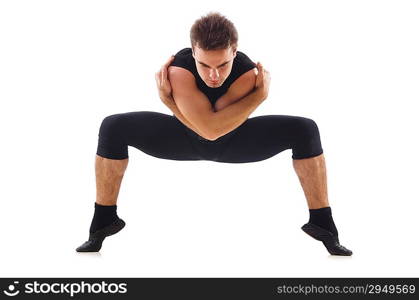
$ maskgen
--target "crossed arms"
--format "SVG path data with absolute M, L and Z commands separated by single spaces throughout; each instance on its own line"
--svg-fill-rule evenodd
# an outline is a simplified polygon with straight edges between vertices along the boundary
M 268 72 L 258 63 L 258 76 L 255 69 L 248 71 L 235 80 L 226 93 L 216 100 L 214 111 L 206 95 L 201 92 L 196 85 L 194 75 L 183 68 L 172 66 L 168 67 L 171 60 L 169 60 L 156 75 L 156 80 L 159 90 L 160 98 L 183 124 L 203 137 L 209 140 L 215 140 L 233 130 L 242 124 L 255 109 L 266 99 L 268 92 L 270 77 Z

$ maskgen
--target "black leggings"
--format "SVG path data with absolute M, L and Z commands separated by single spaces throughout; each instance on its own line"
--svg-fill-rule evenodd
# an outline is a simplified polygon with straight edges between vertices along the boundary
M 292 149 L 292 159 L 300 159 L 314 157 L 323 153 L 318 127 L 312 119 L 297 116 L 281 115 L 266 115 L 249 118 L 236 129 L 214 141 L 206 140 L 184 125 L 175 116 L 151 111 L 138 111 L 115 114 L 108 116 L 102 120 L 99 132 L 99 140 L 96 154 L 109 159 L 128 159 L 128 146 L 132 146 L 154 157 L 173 160 L 208 160 L 227 163 L 245 163 L 265 160 L 287 149 Z

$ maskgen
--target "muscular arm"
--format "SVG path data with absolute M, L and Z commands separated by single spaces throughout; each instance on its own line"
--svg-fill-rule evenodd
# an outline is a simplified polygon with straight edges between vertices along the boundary
M 224 95 L 223 95 L 215 102 L 214 109 L 215 112 L 219 111 L 241 99 L 249 94 L 254 89 L 255 85 L 257 69 L 255 68 L 243 74 L 239 78 L 235 80 Z M 166 105 L 173 113 L 183 124 L 202 136 L 202 133 L 187 120 L 179 110 L 176 105 L 173 98 L 166 101 L 163 101 Z
M 211 104 L 206 96 L 197 88 L 193 74 L 182 68 L 171 66 L 168 71 L 170 83 L 171 81 L 173 97 L 180 112 L 198 131 L 203 133 L 203 137 L 210 140 L 215 140 L 240 126 L 264 99 L 260 92 L 254 88 L 255 76 L 251 77 L 251 70 L 247 79 L 250 83 L 242 92 L 248 94 L 240 99 L 239 89 L 237 87 L 232 89 L 229 96 L 220 97 L 219 101 L 222 100 L 218 106 L 219 110 L 223 106 L 227 106 L 222 109 L 217 111 L 212 110 Z M 237 96 L 240 101 L 235 99 Z
M 252 92 L 255 87 L 257 70 L 256 68 L 248 71 L 243 74 L 233 82 L 225 94 L 220 97 L 216 102 L 214 106 L 215 111 L 217 112 L 232 104 L 246 96 L 251 92 Z
M 163 101 L 166 106 L 170 109 L 179 121 L 180 121 L 186 126 L 201 136 L 204 137 L 204 134 L 201 132 L 186 119 L 180 111 L 177 106 L 173 99 L 173 98 L 169 99 L 165 100 L 167 101 Z

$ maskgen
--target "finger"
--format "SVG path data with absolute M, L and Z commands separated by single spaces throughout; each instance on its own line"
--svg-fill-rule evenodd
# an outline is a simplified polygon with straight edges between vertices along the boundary
M 258 74 L 262 79 L 264 77 L 265 73 L 265 71 L 262 65 L 259 65 L 259 74 Z
M 161 85 L 161 72 L 157 72 L 155 76 L 156 81 L 158 85 Z
M 172 55 L 167 61 L 164 65 L 165 68 L 167 68 L 173 60 L 175 56 Z
M 257 66 L 259 73 L 261 73 L 262 76 L 263 74 L 263 69 L 264 71 L 263 65 L 259 62 L 258 61 Z
M 165 69 L 164 67 L 161 71 L 161 79 L 162 85 L 165 81 L 166 77 Z

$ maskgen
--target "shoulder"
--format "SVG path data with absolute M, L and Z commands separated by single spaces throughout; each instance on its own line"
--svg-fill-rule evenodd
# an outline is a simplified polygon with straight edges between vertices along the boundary
M 233 82 L 229 88 L 228 92 L 235 94 L 246 94 L 250 92 L 255 87 L 257 75 L 257 69 L 253 68 L 238 76 L 238 78 Z
M 239 50 L 237 50 L 237 58 L 243 60 L 250 60 L 250 58 L 243 52 Z
M 188 57 L 192 57 L 192 49 L 190 48 L 184 48 L 180 50 L 175 54 L 175 58 L 182 59 L 187 59 Z
M 174 65 L 170 65 L 167 70 L 167 73 L 169 77 L 179 79 L 194 79 L 194 75 L 188 70 L 182 67 L 181 67 Z
M 194 70 L 196 67 L 194 64 L 192 53 L 192 48 L 183 48 L 175 54 L 175 56 L 168 68 L 168 72 L 169 80 L 181 80 L 181 81 L 185 80 L 189 81 L 194 78 Z
M 244 53 L 240 51 L 237 51 L 235 60 L 237 61 L 237 64 L 239 67 L 247 69 L 246 71 L 247 71 L 257 66 L 256 65 L 245 53 Z
M 194 60 L 192 54 L 192 49 L 190 48 L 184 48 L 176 53 L 174 59 L 171 63 L 170 66 L 175 66 L 183 68 L 193 72 L 196 67 L 194 63 Z
M 173 66 L 169 66 L 167 72 L 167 77 L 171 85 L 172 89 L 173 96 L 178 95 L 192 95 L 196 96 L 199 91 L 199 88 L 196 81 L 196 76 L 190 71 L 182 67 Z
M 240 79 L 239 83 L 243 83 L 245 81 L 250 80 L 250 81 L 255 79 L 256 73 L 256 64 L 244 53 L 240 51 L 237 51 L 236 56 L 234 60 L 233 65 L 230 82 L 230 84 Z

